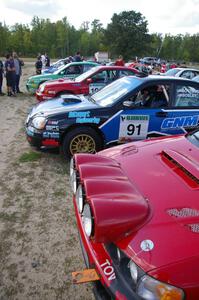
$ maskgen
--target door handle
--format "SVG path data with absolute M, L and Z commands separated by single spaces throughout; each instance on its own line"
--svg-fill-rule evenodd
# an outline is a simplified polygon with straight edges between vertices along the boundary
M 156 113 L 156 116 L 159 117 L 167 117 L 168 113 L 164 111 L 160 111 Z

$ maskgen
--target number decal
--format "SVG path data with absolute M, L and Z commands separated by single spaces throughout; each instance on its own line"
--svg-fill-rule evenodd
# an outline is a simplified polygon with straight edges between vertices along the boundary
M 130 136 L 134 134 L 136 129 L 137 129 L 137 134 L 139 137 L 141 130 L 141 124 L 136 125 L 136 126 L 133 124 L 129 124 L 127 127 L 127 135 L 129 135 Z
M 120 118 L 119 138 L 120 141 L 127 139 L 142 139 L 146 138 L 148 130 L 149 120 L 149 116 L 147 115 L 121 115 Z
M 92 83 L 94 84 L 90 84 L 89 87 L 89 94 L 91 94 L 95 93 L 101 89 L 106 85 L 102 83 Z

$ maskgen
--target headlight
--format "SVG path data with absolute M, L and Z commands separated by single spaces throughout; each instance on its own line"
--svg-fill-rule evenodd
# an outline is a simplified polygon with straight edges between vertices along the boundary
M 43 84 L 41 85 L 40 86 L 39 91 L 42 92 L 44 91 L 45 87 L 45 85 Z
M 89 204 L 85 204 L 82 215 L 82 221 L 85 232 L 88 237 L 90 237 L 92 233 L 93 227 L 93 221 L 91 212 L 91 208 L 90 208 Z
M 32 125 L 37 129 L 41 129 L 39 130 L 44 129 L 46 122 L 46 118 L 44 117 L 38 117 L 40 116 L 36 117 L 32 120 Z
M 84 199 L 82 187 L 80 184 L 77 189 L 76 196 L 76 200 L 79 213 L 82 213 L 83 209 Z
M 178 288 L 165 283 L 159 281 L 153 278 L 146 275 L 140 279 L 137 289 L 137 294 L 141 297 L 146 300 L 180 300 L 184 299 L 184 294 L 182 290 Z
M 74 160 L 75 159 L 71 158 L 70 163 L 70 177 L 71 177 L 74 171 Z
M 77 188 L 77 181 L 76 170 L 74 170 L 70 177 L 70 181 L 72 190 L 75 195 Z
M 136 285 L 137 282 L 138 276 L 138 269 L 136 264 L 131 260 L 129 263 L 129 267 L 131 276 L 133 281 Z

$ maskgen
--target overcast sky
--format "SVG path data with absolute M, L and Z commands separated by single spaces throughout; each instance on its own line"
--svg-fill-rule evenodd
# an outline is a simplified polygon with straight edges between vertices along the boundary
M 123 11 L 128 11 L 133 10 L 142 14 L 148 22 L 149 33 L 169 33 L 173 35 L 190 33 L 189 34 L 199 33 L 199 0 L 78 0 L 74 1 L 64 0 L 0 0 L 0 23 L 5 21 L 6 25 L 14 25 L 15 23 L 30 24 L 30 23 L 34 15 L 44 19 L 49 18 L 53 22 L 61 19 L 66 16 L 69 23 L 78 29 L 85 20 L 90 22 L 96 19 L 100 20 L 104 28 L 111 22 L 111 19 L 114 13 L 120 14 Z

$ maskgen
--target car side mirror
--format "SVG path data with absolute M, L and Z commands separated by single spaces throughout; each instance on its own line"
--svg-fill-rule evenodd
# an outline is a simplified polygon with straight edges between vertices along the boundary
M 93 82 L 92 78 L 88 78 L 86 81 L 87 84 L 89 84 Z
M 135 107 L 135 106 L 134 102 L 133 102 L 129 100 L 125 101 L 124 100 L 123 105 L 126 107 Z

